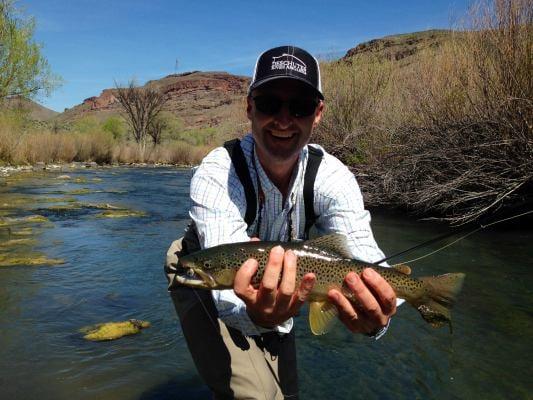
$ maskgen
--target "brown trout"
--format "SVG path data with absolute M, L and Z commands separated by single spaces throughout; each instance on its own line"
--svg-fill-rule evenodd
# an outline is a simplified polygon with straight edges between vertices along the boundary
M 402 265 L 390 268 L 382 267 L 352 258 L 347 246 L 346 237 L 341 234 L 331 234 L 307 241 L 293 242 L 276 242 L 256 241 L 226 244 L 199 251 L 180 258 L 176 278 L 179 283 L 193 288 L 216 289 L 232 289 L 236 270 L 248 259 L 253 258 L 258 261 L 259 267 L 252 283 L 258 286 L 261 281 L 271 248 L 279 244 L 286 250 L 290 249 L 297 255 L 297 285 L 304 275 L 311 272 L 316 275 L 316 282 L 308 298 L 310 303 L 309 322 L 312 332 L 316 335 L 324 334 L 329 330 L 337 314 L 337 308 L 328 301 L 327 292 L 333 288 L 338 289 L 350 300 L 354 299 L 353 293 L 345 286 L 344 279 L 347 273 L 351 271 L 359 274 L 366 268 L 373 268 L 390 284 L 398 297 L 404 299 L 419 311 L 424 320 L 436 328 L 446 324 L 451 325 L 450 310 L 454 303 L 457 295 L 461 289 L 465 274 L 461 273 L 450 273 L 434 277 L 410 278 L 410 267 Z

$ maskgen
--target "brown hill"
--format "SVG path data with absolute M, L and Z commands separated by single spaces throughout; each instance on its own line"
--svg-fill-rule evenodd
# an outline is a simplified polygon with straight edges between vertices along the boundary
M 217 126 L 230 119 L 246 121 L 244 113 L 245 105 L 243 101 L 251 78 L 233 75 L 225 72 L 203 72 L 195 71 L 181 74 L 173 74 L 157 80 L 148 81 L 145 85 L 158 87 L 169 95 L 170 99 L 164 108 L 182 120 L 184 129 L 210 127 Z M 442 30 L 431 30 L 427 31 L 388 36 L 360 44 L 346 53 L 342 60 L 349 60 L 353 57 L 371 55 L 381 59 L 405 60 L 408 64 L 414 54 L 429 48 L 436 48 L 451 36 L 450 31 Z M 103 89 L 100 95 L 85 99 L 82 103 L 67 110 L 57 117 L 62 122 L 71 122 L 86 116 L 90 116 L 102 121 L 110 116 L 121 114 L 121 108 L 115 96 L 115 89 Z
M 240 107 L 246 94 L 250 79 L 246 77 L 232 75 L 224 72 L 200 72 L 196 71 L 180 74 L 173 74 L 160 79 L 147 82 L 144 86 L 154 86 L 159 88 L 170 96 L 164 110 L 171 112 L 182 120 L 186 128 L 216 126 L 226 119 L 234 116 L 236 108 Z M 103 120 L 112 115 L 120 114 L 121 108 L 115 95 L 115 89 L 104 89 L 100 95 L 85 99 L 83 103 L 67 110 L 60 115 L 59 119 L 66 122 L 76 120 L 85 116 L 92 116 L 99 120 Z
M 47 121 L 59 114 L 57 112 L 47 108 L 32 100 L 16 96 L 18 97 L 12 97 L 5 99 L 5 104 L 8 109 L 17 109 L 22 111 L 28 114 L 29 118 L 36 121 Z
M 346 55 L 341 59 L 347 61 L 354 57 L 363 55 L 373 55 L 379 59 L 394 60 L 398 60 L 407 59 L 417 53 L 430 48 L 436 48 L 440 46 L 451 37 L 451 31 L 447 30 L 430 30 L 426 31 L 416 32 L 411 33 L 387 36 L 362 43 L 347 51 Z

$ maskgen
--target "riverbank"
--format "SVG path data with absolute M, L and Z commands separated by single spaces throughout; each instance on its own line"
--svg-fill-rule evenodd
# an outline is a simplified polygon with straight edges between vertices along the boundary
M 52 172 L 54 171 L 65 172 L 88 169 L 126 167 L 143 168 L 166 168 L 170 167 L 179 168 L 191 168 L 192 165 L 160 163 L 127 163 L 105 164 L 98 164 L 95 162 L 74 162 L 66 164 L 53 163 L 49 164 L 41 162 L 32 165 L 8 166 L 0 166 L 0 177 L 8 177 L 13 174 L 43 171 L 48 171 Z

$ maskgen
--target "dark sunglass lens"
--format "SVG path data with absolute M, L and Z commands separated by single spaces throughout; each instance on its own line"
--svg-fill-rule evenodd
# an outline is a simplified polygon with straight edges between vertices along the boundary
M 299 99 L 294 99 L 290 101 L 289 107 L 291 115 L 295 117 L 306 117 L 312 115 L 315 111 L 318 104 L 316 100 L 311 98 L 297 98 Z
M 257 109 L 262 113 L 268 115 L 274 115 L 279 112 L 283 105 L 283 101 L 275 96 L 262 95 L 254 97 L 255 104 Z

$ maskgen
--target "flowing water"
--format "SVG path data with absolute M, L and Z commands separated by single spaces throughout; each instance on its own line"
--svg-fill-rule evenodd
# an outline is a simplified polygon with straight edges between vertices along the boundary
M 162 268 L 165 252 L 170 242 L 179 236 L 187 223 L 189 171 L 166 168 L 115 168 L 67 172 L 70 179 L 58 179 L 59 173 L 46 173 L 20 179 L 0 179 L 0 258 L 0 399 L 209 399 L 209 394 L 196 373 L 168 295 Z M 473 235 L 445 250 L 411 265 L 416 277 L 460 270 L 467 274 L 465 286 L 453 315 L 454 330 L 430 328 L 409 305 L 401 306 L 387 334 L 377 342 L 360 335 L 351 335 L 340 325 L 327 335 L 318 338 L 309 333 L 305 311 L 296 320 L 300 386 L 302 399 L 526 399 L 532 396 L 533 273 L 533 232 L 489 229 Z M 377 241 L 388 255 L 443 233 L 447 228 L 434 224 L 415 222 L 412 218 L 375 214 L 372 223 Z M 135 335 L 108 342 L 85 341 L 78 329 L 95 323 L 126 320 L 130 318 L 148 320 L 153 325 Z M 5 266 L 14 255 L 28 259 L 63 260 L 63 264 L 34 266 L 21 265 Z M 115 206 L 146 213 L 118 218 L 101 218 L 102 210 Z M 31 220 L 31 214 L 45 216 L 49 222 Z

